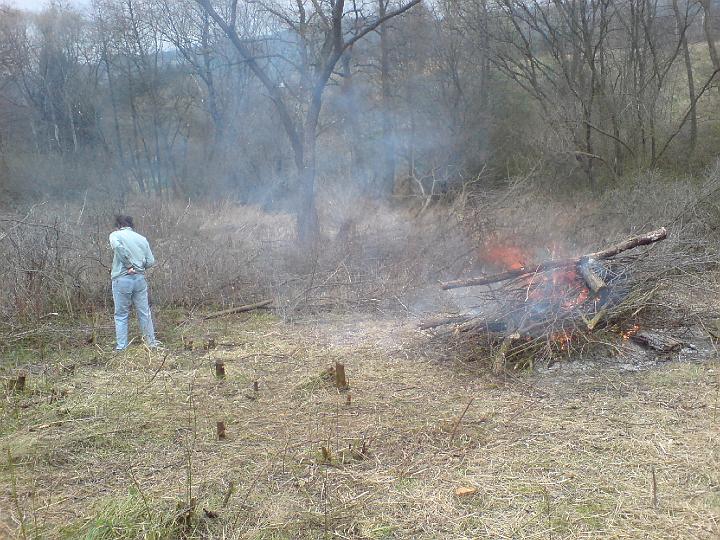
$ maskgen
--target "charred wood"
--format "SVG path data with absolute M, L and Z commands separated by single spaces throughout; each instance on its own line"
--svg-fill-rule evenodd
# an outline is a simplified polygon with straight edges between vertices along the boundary
M 595 297 L 603 298 L 607 291 L 607 285 L 603 279 L 595 272 L 592 266 L 593 260 L 592 258 L 583 257 L 577 265 L 578 273 L 580 274 L 588 288 Z
M 630 337 L 630 339 L 634 342 L 646 348 L 651 349 L 659 353 L 667 353 L 680 350 L 684 346 L 684 342 L 671 336 L 659 332 L 641 331 Z

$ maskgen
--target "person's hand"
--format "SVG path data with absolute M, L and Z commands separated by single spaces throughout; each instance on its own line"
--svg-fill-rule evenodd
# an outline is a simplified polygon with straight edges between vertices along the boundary
M 136 274 L 134 267 L 130 267 L 127 273 L 130 275 Z

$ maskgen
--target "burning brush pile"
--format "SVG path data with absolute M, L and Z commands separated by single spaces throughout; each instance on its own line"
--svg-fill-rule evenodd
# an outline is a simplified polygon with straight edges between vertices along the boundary
M 536 361 L 549 362 L 561 355 L 568 355 L 594 341 L 592 337 L 597 331 L 611 327 L 626 339 L 638 332 L 637 316 L 647 306 L 659 283 L 657 265 L 645 265 L 647 250 L 630 251 L 666 239 L 668 231 L 662 228 L 626 240 L 596 252 L 577 257 L 547 260 L 536 264 L 527 264 L 518 249 L 504 248 L 498 255 L 506 269 L 500 273 L 442 282 L 441 287 L 446 290 L 471 287 L 476 291 L 477 306 L 463 313 L 424 321 L 420 327 L 441 336 L 455 335 L 471 341 L 475 349 L 486 350 L 493 361 L 495 371 L 501 371 L 507 365 L 529 365 Z

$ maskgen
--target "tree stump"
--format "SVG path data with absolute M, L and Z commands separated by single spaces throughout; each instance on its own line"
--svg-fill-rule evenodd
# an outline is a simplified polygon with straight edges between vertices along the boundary
M 225 369 L 225 365 L 223 361 L 221 360 L 216 360 L 215 365 L 215 374 L 217 378 L 221 379 L 225 379 L 226 374 Z
M 16 379 L 11 379 L 8 383 L 8 391 L 21 392 L 25 391 L 26 381 L 26 373 L 20 373 Z
M 336 387 L 340 390 L 345 390 L 349 388 L 346 377 L 345 370 L 345 366 L 337 361 L 335 367 L 335 379 Z

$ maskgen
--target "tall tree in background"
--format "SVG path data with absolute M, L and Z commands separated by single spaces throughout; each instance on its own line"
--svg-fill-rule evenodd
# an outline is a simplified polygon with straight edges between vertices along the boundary
M 672 6 L 676 21 L 677 32 L 680 37 L 680 44 L 682 51 L 687 79 L 690 108 L 690 132 L 687 156 L 687 160 L 690 161 L 695 150 L 697 139 L 697 129 L 698 131 L 697 118 L 696 93 L 692 62 L 688 43 L 687 32 L 690 25 L 689 20 L 693 15 L 690 1 L 685 3 L 685 12 L 681 13 L 678 0 L 672 0 Z
M 380 36 L 380 70 L 382 101 L 382 153 L 381 188 L 384 193 L 392 192 L 395 183 L 396 161 L 396 150 L 393 115 L 390 67 L 390 48 L 387 25 L 382 25 L 379 30 Z M 381 18 L 387 15 L 390 0 L 378 0 L 378 13 Z

